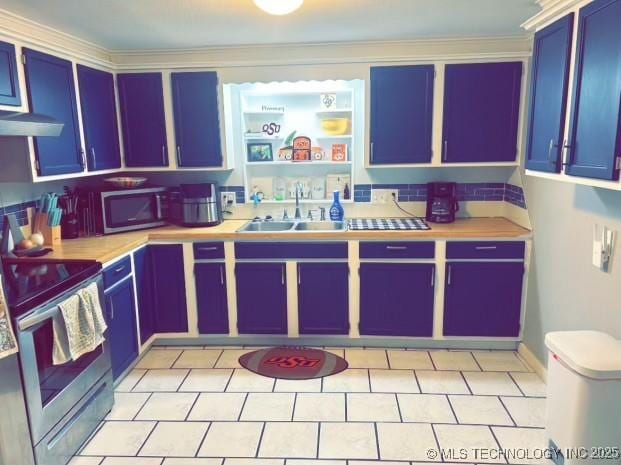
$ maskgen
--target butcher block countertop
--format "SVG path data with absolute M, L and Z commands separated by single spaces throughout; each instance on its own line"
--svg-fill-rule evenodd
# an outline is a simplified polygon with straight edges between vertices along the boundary
M 187 228 L 176 226 L 167 226 L 159 228 L 104 236 L 88 237 L 62 241 L 46 258 L 61 259 L 94 259 L 102 263 L 108 262 L 150 241 L 177 242 L 187 241 L 252 240 L 294 240 L 298 241 L 319 240 L 387 240 L 394 241 L 423 239 L 427 240 L 442 239 L 454 240 L 461 239 L 528 239 L 532 232 L 504 218 L 495 218 L 477 218 L 459 219 L 450 224 L 430 224 L 432 230 L 418 231 L 397 231 L 393 230 L 371 231 L 323 232 L 247 232 L 243 233 L 235 232 L 247 222 L 247 220 L 226 220 L 218 226 L 207 228 Z

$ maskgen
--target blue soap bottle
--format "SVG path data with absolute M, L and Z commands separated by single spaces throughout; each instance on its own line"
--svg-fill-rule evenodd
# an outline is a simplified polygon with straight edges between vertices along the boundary
M 331 221 L 342 221 L 344 218 L 344 210 L 339 200 L 340 193 L 337 189 L 333 193 L 333 202 L 330 208 L 329 213 Z

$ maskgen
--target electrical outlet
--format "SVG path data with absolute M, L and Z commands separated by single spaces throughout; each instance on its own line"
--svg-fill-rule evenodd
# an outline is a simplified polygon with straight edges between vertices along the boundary
M 221 192 L 221 204 L 224 210 L 228 209 L 230 207 L 234 206 L 236 203 L 236 196 L 235 192 Z
M 377 204 L 385 204 L 393 202 L 393 193 L 394 195 L 394 199 L 398 200 L 398 189 L 373 189 L 371 192 L 371 202 Z

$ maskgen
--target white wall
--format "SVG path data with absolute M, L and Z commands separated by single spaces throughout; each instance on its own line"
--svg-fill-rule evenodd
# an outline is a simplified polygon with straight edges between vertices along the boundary
M 534 252 L 529 276 L 524 338 L 524 342 L 542 362 L 548 359 L 543 339 L 548 331 L 589 329 L 605 331 L 621 339 L 621 254 L 621 249 L 617 246 L 609 274 L 602 272 L 591 265 L 593 224 L 605 225 L 621 234 L 621 192 L 564 183 L 536 178 L 527 177 L 525 183 L 529 212 L 534 231 Z

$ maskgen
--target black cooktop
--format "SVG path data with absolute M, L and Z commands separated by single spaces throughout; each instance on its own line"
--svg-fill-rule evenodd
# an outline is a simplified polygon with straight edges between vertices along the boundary
M 65 291 L 97 274 L 101 269 L 101 264 L 95 261 L 87 260 L 54 260 L 42 258 L 38 259 L 11 259 L 3 258 L 2 263 L 2 271 L 6 296 L 8 305 L 11 310 L 11 316 L 14 318 L 60 295 Z

